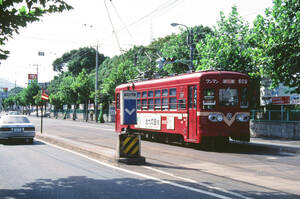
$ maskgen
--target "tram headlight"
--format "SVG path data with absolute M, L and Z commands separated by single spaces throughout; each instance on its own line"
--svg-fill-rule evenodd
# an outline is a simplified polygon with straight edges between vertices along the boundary
M 222 122 L 223 120 L 223 116 L 221 114 L 217 114 L 217 120 L 218 122 Z
M 237 114 L 236 119 L 237 121 L 242 122 L 248 122 L 249 120 L 249 115 L 244 113 L 239 113 L 241 114 Z
M 209 114 L 208 117 L 209 120 L 213 122 L 217 122 L 216 114 Z
M 222 122 L 223 121 L 223 117 L 222 114 L 216 113 L 212 113 L 208 115 L 208 119 L 212 122 Z

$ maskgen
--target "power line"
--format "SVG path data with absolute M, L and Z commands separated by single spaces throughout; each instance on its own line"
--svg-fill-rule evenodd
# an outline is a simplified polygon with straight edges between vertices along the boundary
M 130 24 L 129 25 L 122 28 L 117 31 L 118 33 L 121 32 L 125 29 L 129 27 L 137 25 L 143 22 L 149 18 L 152 17 L 152 19 L 157 17 L 160 16 L 159 13 L 164 13 L 168 12 L 166 10 L 172 6 L 173 6 L 179 1 L 179 2 L 181 1 L 183 2 L 184 0 L 168 0 L 168 1 L 160 5 L 155 9 L 149 13 L 135 21 Z M 101 40 L 104 40 L 112 35 L 113 34 L 110 34 L 106 36 Z
M 118 11 L 114 5 L 112 1 L 110 1 L 112 6 L 113 6 L 114 9 L 119 19 L 123 25 L 126 29 L 127 32 L 132 39 L 134 39 L 127 26 L 124 22 Z
M 111 24 L 113 31 L 114 36 L 115 34 L 115 38 L 119 47 L 120 51 L 122 51 L 119 41 L 118 37 L 113 24 L 110 14 L 108 8 L 106 4 L 106 0 L 104 0 L 104 3 L 106 8 L 107 14 Z

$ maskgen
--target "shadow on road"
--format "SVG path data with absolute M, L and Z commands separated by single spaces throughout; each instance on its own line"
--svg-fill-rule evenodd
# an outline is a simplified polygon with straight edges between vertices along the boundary
M 27 142 L 23 140 L 0 140 L 0 144 L 5 145 L 9 145 L 7 146 L 12 145 L 45 145 L 45 143 L 35 140 L 34 140 L 32 144 Z
M 110 198 L 141 198 L 146 199 L 151 198 L 155 199 L 162 198 L 182 199 L 183 198 L 215 198 L 214 195 L 209 196 L 201 191 L 212 194 L 218 194 L 217 196 L 226 196 L 230 198 L 239 198 L 229 193 L 226 193 L 219 190 L 209 189 L 206 187 L 191 183 L 184 183 L 180 181 L 172 181 L 172 182 L 190 187 L 195 190 L 190 190 L 174 186 L 170 184 L 158 182 L 158 181 L 146 179 L 126 178 L 104 179 L 94 179 L 83 176 L 72 176 L 67 178 L 53 179 L 37 179 L 36 181 L 23 185 L 22 188 L 16 189 L 0 189 L 0 199 L 16 198 L 29 199 L 37 198 L 50 199 L 64 198 L 81 199 L 90 199 L 99 198 L 103 199 Z M 297 196 L 285 193 L 275 192 L 277 191 L 257 192 L 259 191 L 245 192 L 233 189 L 230 192 L 238 193 L 245 196 L 253 198 L 261 198 L 284 199 L 297 198 Z M 197 190 L 202 190 L 200 191 L 194 191 Z
M 266 145 L 260 145 L 245 143 L 243 142 L 231 141 L 227 144 L 220 145 L 216 144 L 208 146 L 200 145 L 202 144 L 185 143 L 185 145 L 175 142 L 165 143 L 167 142 L 157 142 L 153 141 L 143 140 L 145 142 L 151 142 L 163 144 L 171 146 L 188 148 L 207 152 L 228 153 L 241 154 L 256 155 L 260 155 L 281 156 L 297 156 L 300 154 L 294 153 L 282 153 L 281 149 L 278 147 L 270 147 Z
M 194 171 L 198 171 L 199 169 L 190 168 L 178 166 L 172 166 L 164 164 L 158 164 L 146 162 L 145 166 L 147 166 L 159 168 L 175 169 L 184 170 Z

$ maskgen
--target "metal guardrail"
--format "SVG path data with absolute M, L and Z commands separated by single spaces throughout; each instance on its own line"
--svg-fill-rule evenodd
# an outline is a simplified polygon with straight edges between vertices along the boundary
M 251 115 L 251 119 L 257 121 L 274 121 L 293 122 L 300 122 L 300 110 L 286 110 L 283 111 L 279 110 L 265 110 L 267 111 L 261 110 L 252 110 L 250 111 Z

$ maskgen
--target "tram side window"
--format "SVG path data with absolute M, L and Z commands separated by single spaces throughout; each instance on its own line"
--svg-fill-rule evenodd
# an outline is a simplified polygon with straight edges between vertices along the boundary
M 160 97 L 161 95 L 161 90 L 155 90 L 155 97 Z
M 155 110 L 160 110 L 161 108 L 161 99 L 160 98 L 156 98 L 155 101 Z
M 178 109 L 181 110 L 185 110 L 186 108 L 186 100 L 184 99 L 178 99 Z
M 147 110 L 147 99 L 142 99 L 142 108 L 143 110 Z
M 141 110 L 141 100 L 139 99 L 137 99 L 137 110 Z
M 168 89 L 163 89 L 162 92 L 162 96 L 168 96 Z
M 194 86 L 193 90 L 194 88 L 194 97 L 193 100 L 194 98 L 193 105 L 194 109 L 197 105 L 197 86 Z
M 193 87 L 191 87 L 193 86 L 189 87 L 189 92 L 188 97 L 189 107 L 192 108 L 193 106 Z
M 155 96 L 154 101 L 154 109 L 156 110 L 160 110 L 161 108 L 161 97 L 160 99 L 161 95 L 161 90 L 155 90 L 154 93 L 154 98 Z
M 162 110 L 168 110 L 168 98 L 162 98 Z
M 141 110 L 141 98 L 140 100 L 141 96 L 141 93 L 139 92 L 137 92 L 137 110 Z
M 147 98 L 147 91 L 143 91 L 142 94 L 142 98 Z
M 241 93 L 241 102 L 240 107 L 243 108 L 248 108 L 248 102 L 247 95 L 248 97 L 247 92 L 247 88 L 242 88 Z
M 176 97 L 170 97 L 169 100 L 169 106 L 170 110 L 176 110 L 176 104 L 177 100 Z
M 168 95 L 172 96 L 176 96 L 176 88 L 170 88 L 169 90 L 170 94 Z
M 121 94 L 117 93 L 117 98 L 116 96 L 117 100 L 116 99 L 117 102 L 117 109 L 120 109 L 120 95 Z
M 148 98 L 152 97 L 151 98 L 154 96 L 153 95 L 153 91 L 148 91 Z
M 208 89 L 204 89 L 203 104 L 203 109 L 213 109 L 215 107 L 216 103 L 215 94 L 215 90 L 212 88 L 206 88 Z
M 154 106 L 153 108 L 153 97 L 152 99 L 148 99 L 148 102 L 149 110 L 153 110 Z

